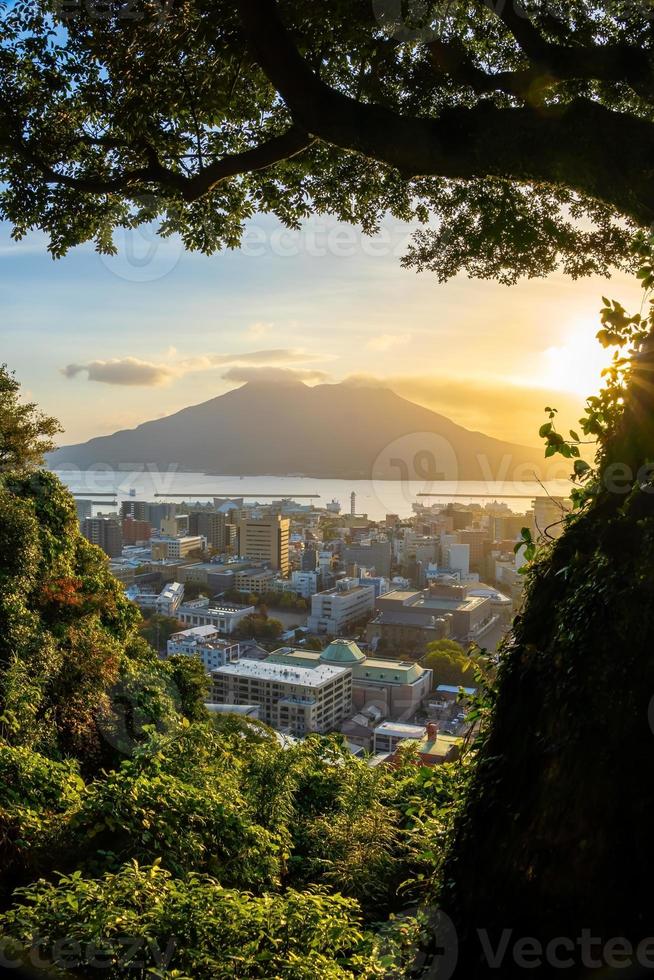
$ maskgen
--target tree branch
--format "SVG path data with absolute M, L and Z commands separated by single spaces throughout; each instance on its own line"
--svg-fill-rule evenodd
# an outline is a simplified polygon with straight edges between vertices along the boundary
M 141 186 L 154 184 L 164 189 L 178 193 L 189 203 L 198 199 L 229 178 L 266 168 L 297 155 L 309 147 L 313 141 L 299 126 L 293 125 L 285 132 L 247 150 L 234 154 L 229 154 L 203 167 L 196 175 L 186 176 L 162 164 L 153 146 L 146 139 L 131 148 L 144 155 L 147 162 L 145 166 L 121 171 L 110 177 L 90 174 L 71 174 L 60 171 L 46 160 L 39 151 L 33 149 L 29 140 L 24 137 L 21 123 L 4 99 L 0 104 L 4 119 L 0 115 L 0 148 L 8 149 L 41 173 L 47 182 L 71 188 L 84 193 L 107 194 L 134 194 Z M 113 148 L 117 146 L 108 137 L 93 139 L 83 133 L 79 140 Z
M 409 117 L 381 105 L 360 102 L 334 89 L 317 77 L 301 56 L 279 16 L 275 0 L 237 0 L 243 26 L 252 53 L 302 129 L 334 145 L 372 157 L 399 170 L 406 177 L 433 175 L 454 179 L 497 177 L 522 182 L 563 184 L 587 196 L 600 198 L 643 224 L 654 220 L 654 186 L 651 178 L 654 156 L 654 124 L 610 110 L 586 98 L 566 104 L 508 109 L 482 103 L 473 108 L 459 107 L 443 112 L 439 118 Z M 615 153 L 611 148 L 628 147 L 625 153 Z
M 641 48 L 632 45 L 620 44 L 590 45 L 585 42 L 578 43 L 581 39 L 572 31 L 568 36 L 569 45 L 549 43 L 514 0 L 477 0 L 480 4 L 492 10 L 513 37 L 533 68 L 555 81 L 578 79 L 615 82 L 626 82 L 639 94 L 647 98 L 654 94 L 652 63 L 648 53 Z

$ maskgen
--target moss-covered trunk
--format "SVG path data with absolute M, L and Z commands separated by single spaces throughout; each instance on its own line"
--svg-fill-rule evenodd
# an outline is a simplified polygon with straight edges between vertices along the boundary
M 446 866 L 442 905 L 455 922 L 459 943 L 458 977 L 508 976 L 565 967 L 567 976 L 583 976 L 601 968 L 632 964 L 654 970 L 654 944 L 637 949 L 639 942 L 654 935 L 652 876 L 654 869 L 654 738 L 650 706 L 654 693 L 654 485 L 635 481 L 636 472 L 654 457 L 654 353 L 650 342 L 635 367 L 623 417 L 603 456 L 604 487 L 592 505 L 536 563 L 530 577 L 523 614 L 516 622 L 500 671 L 497 702 Z M 493 966 L 485 949 L 496 951 L 503 938 L 507 947 L 500 965 Z M 635 478 L 630 487 L 616 464 L 627 466 Z M 539 944 L 514 945 L 532 936 Z M 606 946 L 620 937 L 628 943 Z

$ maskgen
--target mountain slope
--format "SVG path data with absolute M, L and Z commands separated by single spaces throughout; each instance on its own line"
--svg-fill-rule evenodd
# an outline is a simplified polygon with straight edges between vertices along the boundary
M 274 475 L 301 474 L 316 477 L 398 479 L 442 478 L 472 480 L 505 479 L 529 479 L 533 472 L 544 477 L 543 450 L 514 445 L 463 428 L 444 416 L 406 400 L 388 389 L 325 384 L 311 388 L 299 383 L 286 385 L 251 383 L 205 402 L 182 410 L 173 415 L 77 445 L 64 446 L 48 456 L 49 466 L 86 468 L 99 463 L 117 467 L 149 465 L 225 475 Z

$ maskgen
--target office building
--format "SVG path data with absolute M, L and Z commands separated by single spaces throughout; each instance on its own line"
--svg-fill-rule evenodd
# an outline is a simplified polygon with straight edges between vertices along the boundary
M 122 528 L 123 544 L 127 546 L 132 546 L 147 541 L 151 538 L 152 528 L 149 522 L 129 516 L 122 519 Z
M 261 595 L 268 591 L 273 591 L 275 586 L 276 574 L 270 568 L 254 567 L 250 567 L 234 573 L 234 583 L 233 587 L 238 591 L 246 594 Z
M 339 581 L 334 588 L 313 595 L 311 610 L 307 625 L 311 632 L 340 636 L 347 634 L 354 626 L 362 623 L 373 614 L 375 603 L 375 587 L 359 585 L 357 580 L 345 578 Z
M 199 535 L 205 537 L 209 548 L 218 552 L 225 552 L 230 546 L 232 542 L 231 527 L 224 512 L 199 511 L 190 513 L 188 519 L 188 534 L 193 535 Z
M 481 641 L 484 634 L 497 621 L 490 600 L 486 595 L 471 595 L 468 586 L 456 584 L 436 583 L 427 589 L 418 591 L 393 591 L 379 597 L 376 601 L 376 615 L 367 628 L 367 638 L 376 650 L 401 650 L 414 656 L 419 656 L 430 642 L 449 636 L 465 645 L 472 642 Z
M 158 529 L 161 535 L 168 537 L 180 537 L 188 535 L 189 523 L 189 514 L 174 514 L 176 515 L 162 518 Z
M 151 546 L 151 555 L 153 560 L 174 559 L 184 558 L 194 552 L 202 552 L 206 550 L 206 539 L 200 536 L 184 536 L 177 538 L 169 538 L 153 539 Z
M 283 576 L 287 576 L 290 568 L 289 555 L 289 545 L 290 519 L 277 515 L 263 518 L 243 517 L 239 523 L 238 540 L 238 549 L 239 555 L 254 561 L 268 564 L 271 568 L 280 572 Z
M 302 552 L 300 570 L 304 572 L 315 572 L 318 565 L 318 554 L 315 547 L 307 545 Z
M 213 601 L 205 598 L 188 602 L 179 607 L 177 614 L 177 619 L 186 626 L 213 626 L 220 633 L 230 635 L 235 631 L 241 621 L 247 616 L 254 614 L 256 610 L 254 606 L 248 606 L 219 601 Z
M 274 728 L 301 736 L 314 732 L 324 733 L 334 729 L 351 713 L 351 672 L 343 667 L 323 665 L 313 668 L 300 667 L 243 659 L 236 663 L 226 665 L 213 672 L 212 700 L 217 703 L 260 705 L 262 721 Z
M 291 575 L 289 590 L 306 599 L 308 599 L 318 592 L 319 584 L 319 575 L 315 570 L 311 571 L 300 571 L 294 570 Z
M 363 544 L 346 546 L 342 553 L 342 559 L 345 565 L 355 564 L 368 568 L 373 568 L 378 576 L 389 577 L 391 570 L 391 545 L 389 541 L 373 542 Z

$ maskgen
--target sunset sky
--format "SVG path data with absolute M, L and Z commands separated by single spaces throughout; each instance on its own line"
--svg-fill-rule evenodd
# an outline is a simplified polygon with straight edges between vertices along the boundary
M 602 292 L 637 310 L 641 298 L 636 284 L 625 276 L 575 282 L 560 275 L 509 287 L 461 278 L 440 286 L 432 275 L 402 269 L 399 262 L 411 229 L 389 221 L 375 240 L 325 218 L 313 218 L 298 234 L 283 230 L 273 219 L 257 217 L 241 250 L 207 257 L 186 253 L 177 241 L 162 242 L 146 231 L 129 238 L 118 232 L 119 257 L 106 259 L 86 246 L 53 263 L 40 236 L 15 244 L 4 226 L 0 240 L 0 271 L 2 294 L 2 360 L 15 370 L 27 393 L 65 424 L 64 442 L 74 442 L 135 425 L 218 395 L 252 377 L 284 377 L 289 370 L 309 382 L 351 379 L 352 383 L 382 383 L 470 428 L 503 438 L 535 444 L 544 404 L 555 404 L 570 423 L 576 422 L 585 395 L 596 389 L 606 356 L 594 339 Z

